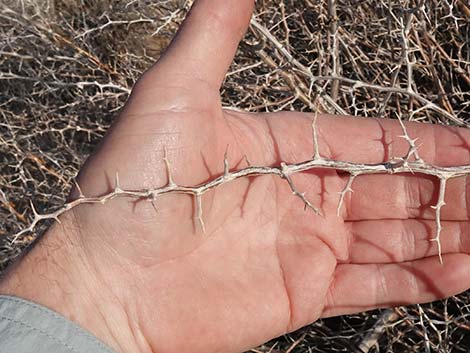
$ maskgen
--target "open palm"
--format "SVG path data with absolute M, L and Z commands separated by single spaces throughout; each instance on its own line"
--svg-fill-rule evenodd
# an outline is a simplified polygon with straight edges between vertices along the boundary
M 76 208 L 61 229 L 71 229 L 81 245 L 101 299 L 112 298 L 113 305 L 103 309 L 111 337 L 101 338 L 118 350 L 130 352 L 129 336 L 139 351 L 174 352 L 230 352 L 240 351 L 312 322 L 319 318 L 405 303 L 418 303 L 454 294 L 468 288 L 470 284 L 467 191 L 465 180 L 451 181 L 442 216 L 444 265 L 439 263 L 436 243 L 429 242 L 435 231 L 432 206 L 436 202 L 437 181 L 418 175 L 373 175 L 358 177 L 337 216 L 340 194 L 349 179 L 334 170 L 323 169 L 294 175 L 292 179 L 297 189 L 324 212 L 321 217 L 305 209 L 301 199 L 293 195 L 286 180 L 270 175 L 238 179 L 205 193 L 201 204 L 205 233 L 196 216 L 198 210 L 192 195 L 170 194 L 158 197 L 154 202 L 119 198 L 102 205 L 88 205 Z M 139 190 L 164 186 L 172 180 L 178 185 L 195 186 L 223 174 L 225 153 L 232 171 L 252 165 L 268 166 L 309 160 L 313 153 L 311 125 L 312 115 L 301 113 L 250 114 L 221 109 L 219 87 L 250 16 L 253 4 L 251 0 L 199 0 L 195 5 L 177 37 L 163 57 L 138 83 L 127 105 L 99 148 L 81 171 L 79 183 L 85 195 L 101 195 L 114 187 L 117 172 L 122 190 Z M 317 122 L 321 155 L 333 159 L 369 163 L 379 163 L 405 155 L 407 148 L 399 125 L 393 121 L 327 116 L 320 116 Z M 408 133 L 424 142 L 419 151 L 423 159 L 438 166 L 470 163 L 469 151 L 462 146 L 462 141 L 470 138 L 468 131 L 409 124 Z M 102 332 L 90 326 L 91 331 L 98 335 Z

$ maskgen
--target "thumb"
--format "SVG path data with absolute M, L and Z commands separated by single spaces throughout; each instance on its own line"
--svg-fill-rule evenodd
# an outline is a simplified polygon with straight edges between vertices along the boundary
M 234 56 L 238 45 L 246 30 L 254 7 L 254 0 L 196 0 L 187 17 L 170 46 L 159 61 L 145 76 L 150 82 L 160 80 L 176 79 L 180 84 L 191 83 L 187 80 L 194 80 L 206 82 L 212 88 L 219 89 Z

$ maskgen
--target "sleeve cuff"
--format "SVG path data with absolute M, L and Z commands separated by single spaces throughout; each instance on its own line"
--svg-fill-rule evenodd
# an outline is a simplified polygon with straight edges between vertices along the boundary
M 87 331 L 55 312 L 51 310 L 26 300 L 14 297 L 0 295 L 0 353 L 73 353 L 115 353 L 115 352 Z

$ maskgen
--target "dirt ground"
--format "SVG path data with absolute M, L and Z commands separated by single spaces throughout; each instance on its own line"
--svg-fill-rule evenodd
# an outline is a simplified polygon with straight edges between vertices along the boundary
M 64 201 L 80 166 L 109 127 L 140 74 L 154 62 L 170 42 L 192 2 L 183 0 L 0 0 L 0 271 L 49 225 L 43 223 L 33 232 L 13 241 L 13 234 L 28 226 L 33 214 L 29 199 L 40 213 L 60 206 Z M 337 2 L 324 0 L 258 0 L 255 20 L 242 43 L 222 89 L 223 104 L 254 112 L 286 110 L 311 111 L 317 107 L 323 112 L 371 117 L 386 117 L 425 122 L 466 126 L 470 123 L 470 3 L 466 0 L 383 0 L 375 1 L 341 0 Z M 303 329 L 272 341 L 251 352 L 470 352 L 470 292 L 428 305 L 403 307 L 323 320 Z

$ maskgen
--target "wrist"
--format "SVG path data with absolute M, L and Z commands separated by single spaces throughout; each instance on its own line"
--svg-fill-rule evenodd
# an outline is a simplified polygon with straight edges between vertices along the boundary
M 84 328 L 118 352 L 140 352 L 133 339 L 125 309 L 117 296 L 112 294 L 104 281 L 102 281 L 89 262 L 75 230 L 80 228 L 73 225 L 73 217 L 67 215 L 60 224 L 53 225 L 27 254 L 18 260 L 6 273 L 4 277 L 0 282 L 0 294 L 22 298 L 41 305 L 55 311 Z

